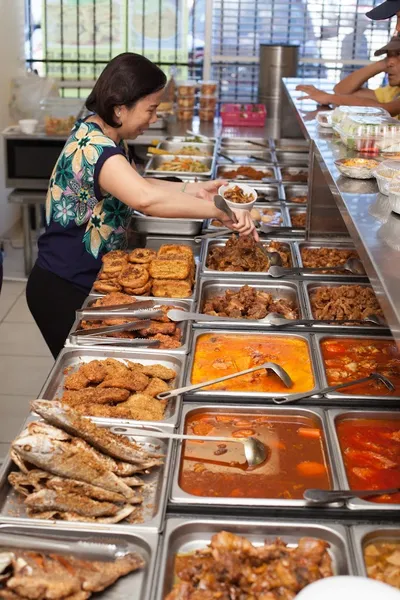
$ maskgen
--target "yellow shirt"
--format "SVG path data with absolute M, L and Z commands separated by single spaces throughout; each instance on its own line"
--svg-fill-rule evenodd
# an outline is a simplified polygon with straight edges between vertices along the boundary
M 396 99 L 396 98 L 400 98 L 400 86 L 385 86 L 375 90 L 375 95 L 377 99 L 380 103 L 387 103 L 392 101 Z M 400 114 L 395 117 L 400 118 Z

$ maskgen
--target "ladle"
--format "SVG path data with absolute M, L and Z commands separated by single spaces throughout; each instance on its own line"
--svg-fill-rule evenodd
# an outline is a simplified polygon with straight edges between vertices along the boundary
M 314 504 L 322 505 L 353 498 L 360 498 L 384 495 L 398 493 L 400 492 L 400 488 L 389 488 L 391 489 L 373 490 L 329 490 L 311 489 L 305 490 L 303 497 L 308 502 Z

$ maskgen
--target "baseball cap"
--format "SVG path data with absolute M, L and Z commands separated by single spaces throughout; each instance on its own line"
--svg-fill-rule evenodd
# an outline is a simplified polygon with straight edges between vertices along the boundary
M 366 16 L 373 20 L 383 20 L 388 19 L 394 16 L 400 9 L 400 0 L 387 0 L 379 5 L 373 8 L 373 9 L 366 13 Z
M 379 56 L 388 52 L 393 51 L 400 51 L 400 37 L 397 35 L 392 37 L 388 44 L 387 44 L 383 47 L 377 50 L 374 54 L 375 56 Z

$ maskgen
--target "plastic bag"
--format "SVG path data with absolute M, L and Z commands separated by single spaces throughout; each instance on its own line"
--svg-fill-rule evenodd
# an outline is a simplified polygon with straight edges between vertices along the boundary
M 9 105 L 9 109 L 12 120 L 16 123 L 21 119 L 37 119 L 40 123 L 43 119 L 40 102 L 51 96 L 59 96 L 58 85 L 56 81 L 48 78 L 44 78 L 32 73 L 28 73 L 25 75 L 11 79 L 11 97 Z

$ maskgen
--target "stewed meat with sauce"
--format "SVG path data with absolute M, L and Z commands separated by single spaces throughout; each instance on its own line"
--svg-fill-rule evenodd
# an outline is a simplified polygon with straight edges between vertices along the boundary
M 251 236 L 245 236 L 239 237 L 232 235 L 223 246 L 214 245 L 210 248 L 206 263 L 207 268 L 219 271 L 252 272 L 267 271 L 270 265 L 267 257 Z M 287 267 L 291 267 L 291 261 L 290 250 L 287 245 L 275 241 L 262 244 L 266 250 L 270 252 L 274 251 L 279 253 L 282 260 L 282 266 Z
M 313 315 L 315 319 L 331 319 L 335 320 L 352 319 L 364 319 L 373 314 L 383 317 L 383 312 L 372 289 L 366 286 L 352 285 L 343 285 L 335 287 L 323 286 L 317 288 L 310 293 L 310 299 Z
M 343 248 L 329 248 L 325 247 L 317 248 L 308 248 L 306 247 L 301 249 L 301 256 L 303 264 L 303 267 L 317 268 L 318 267 L 334 267 L 342 265 L 350 258 L 360 259 L 357 253 L 355 250 Z

